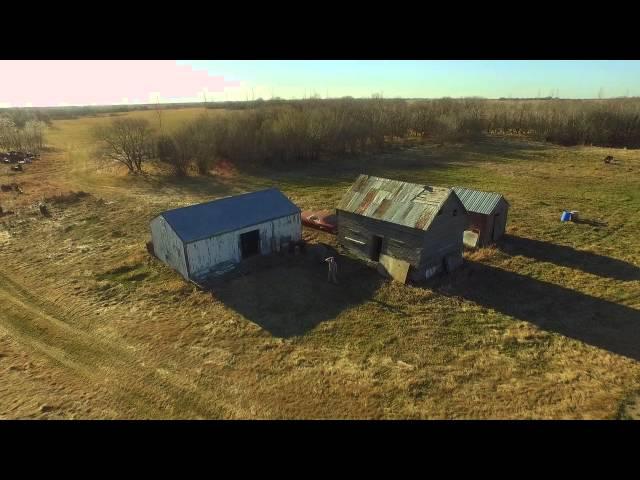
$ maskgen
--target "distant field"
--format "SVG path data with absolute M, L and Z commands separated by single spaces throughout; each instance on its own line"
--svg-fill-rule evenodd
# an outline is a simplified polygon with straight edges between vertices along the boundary
M 476 143 L 436 145 L 407 142 L 404 149 L 284 171 L 225 172 L 218 176 L 175 179 L 151 167 L 147 176 L 128 176 L 123 170 L 98 167 L 92 155 L 90 127 L 110 116 L 55 121 L 49 135 L 52 151 L 17 175 L 0 166 L 0 183 L 19 182 L 26 194 L 0 193 L 0 205 L 19 212 L 0 221 L 0 418 L 628 418 L 637 416 L 640 387 L 640 151 L 560 146 L 496 139 Z M 259 188 L 277 186 L 304 208 L 332 208 L 359 172 L 434 185 L 460 185 L 505 193 L 511 205 L 507 237 L 498 247 L 465 254 L 466 264 L 458 271 L 420 286 L 404 286 L 384 281 L 375 271 L 345 257 L 340 260 L 340 288 L 326 284 L 326 266 L 308 257 L 285 257 L 249 265 L 254 270 L 206 293 L 197 290 L 145 252 L 149 219 L 164 209 Z M 41 199 L 73 190 L 92 194 L 50 203 L 52 218 L 38 216 L 33 205 Z M 204 109 L 164 110 L 163 128 L 173 128 Z M 560 224 L 562 209 L 580 210 L 584 223 Z M 333 243 L 332 236 L 308 231 L 308 241 Z M 155 111 L 129 113 L 157 121 Z M 611 153 L 620 163 L 606 166 L 601 160 Z

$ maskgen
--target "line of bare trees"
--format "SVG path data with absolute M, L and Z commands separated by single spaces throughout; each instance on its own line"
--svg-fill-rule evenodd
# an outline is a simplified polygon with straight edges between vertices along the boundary
M 611 99 L 609 100 L 565 100 L 543 101 L 513 101 L 488 103 L 486 117 L 487 133 L 512 133 L 524 135 L 540 140 L 565 145 L 592 145 L 610 147 L 640 148 L 640 99 Z
M 19 127 L 12 118 L 4 116 L 0 116 L 0 150 L 11 151 L 11 150 L 24 151 L 39 151 L 45 146 L 45 134 L 47 127 L 45 123 L 39 120 L 32 119 L 25 122 Z
M 348 98 L 332 100 L 315 99 L 275 104 L 260 101 L 255 108 L 203 114 L 172 131 L 158 135 L 146 120 L 126 118 L 112 120 L 110 125 L 96 130 L 96 136 L 104 147 L 105 155 L 126 165 L 131 172 L 140 172 L 145 160 L 156 158 L 172 167 L 177 175 L 185 175 L 192 168 L 205 175 L 217 160 L 224 159 L 239 165 L 286 165 L 313 162 L 322 156 L 331 157 L 382 150 L 392 141 L 412 137 L 438 141 L 465 141 L 489 135 L 517 135 L 567 145 L 590 144 L 602 146 L 640 148 L 640 99 L 629 99 L 598 101 L 546 100 L 489 100 L 476 98 L 405 101 L 374 98 L 362 100 Z
M 237 110 L 211 115 L 206 114 L 184 125 L 174 132 L 161 138 L 158 144 L 159 159 L 174 165 L 177 174 L 185 174 L 190 165 L 194 165 L 200 173 L 206 173 L 216 159 L 225 159 L 239 165 L 283 165 L 313 162 L 323 156 L 338 157 L 342 155 L 371 151 L 379 151 L 385 148 L 387 140 L 404 137 L 407 133 L 406 101 L 389 101 L 379 98 L 364 102 L 353 99 L 327 100 L 313 100 L 276 105 L 267 105 L 248 110 Z

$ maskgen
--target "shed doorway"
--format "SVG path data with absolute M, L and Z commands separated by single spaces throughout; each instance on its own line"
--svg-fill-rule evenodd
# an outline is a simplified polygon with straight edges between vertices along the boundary
M 240 236 L 241 249 L 242 259 L 245 259 L 251 256 L 256 255 L 260 253 L 260 239 L 259 230 L 256 229 L 242 234 Z
M 492 241 L 496 241 L 499 239 L 500 233 L 500 227 L 501 221 L 500 214 L 496 213 L 493 217 L 492 225 L 491 238 Z
M 370 255 L 370 259 L 377 262 L 379 260 L 382 248 L 383 237 L 377 235 L 373 235 L 371 245 Z

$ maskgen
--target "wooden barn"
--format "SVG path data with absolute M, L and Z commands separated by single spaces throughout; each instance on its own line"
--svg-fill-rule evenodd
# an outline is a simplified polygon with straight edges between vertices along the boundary
M 427 186 L 365 175 L 360 175 L 341 200 L 337 208 L 338 241 L 351 253 L 370 262 L 378 262 L 395 280 L 404 281 L 409 278 L 415 281 L 427 278 L 442 270 L 449 271 L 462 264 L 463 244 L 463 233 L 468 224 L 468 214 L 463 204 L 451 188 Z
M 250 256 L 278 251 L 288 242 L 301 240 L 302 233 L 300 209 L 277 189 L 267 189 L 162 212 L 151 221 L 151 229 L 154 253 L 160 259 L 176 270 L 186 279 L 201 280 L 213 272 L 224 270 Z
M 488 245 L 498 240 L 506 232 L 506 227 L 509 204 L 500 193 L 478 191 L 462 187 L 452 187 L 462 202 L 469 213 L 469 227 L 465 234 L 465 245 L 472 247 L 480 247 Z

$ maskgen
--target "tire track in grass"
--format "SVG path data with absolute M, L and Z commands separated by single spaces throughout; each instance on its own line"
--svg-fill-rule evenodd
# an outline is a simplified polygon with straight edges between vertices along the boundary
M 73 327 L 64 321 L 64 317 L 58 308 L 33 297 L 30 293 L 0 272 L 0 326 L 22 345 L 37 354 L 43 356 L 57 367 L 61 367 L 70 375 L 81 378 L 95 387 L 107 387 L 115 405 L 111 406 L 126 418 L 160 418 L 173 417 L 173 405 L 180 404 L 174 409 L 183 417 L 215 418 L 221 416 L 211 401 L 205 401 L 195 390 L 187 389 L 176 384 L 178 377 L 165 371 L 161 377 L 156 368 L 140 366 L 140 362 L 125 346 L 114 344 L 104 337 L 86 332 Z

